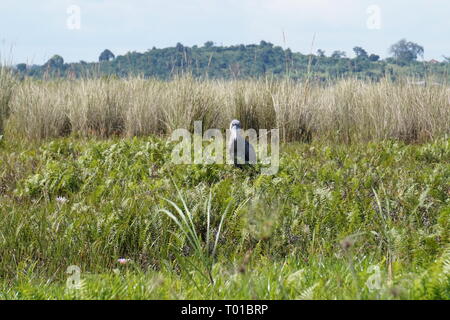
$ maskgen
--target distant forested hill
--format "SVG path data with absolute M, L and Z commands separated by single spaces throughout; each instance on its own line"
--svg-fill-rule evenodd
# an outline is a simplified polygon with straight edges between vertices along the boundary
M 255 78 L 267 76 L 283 77 L 287 76 L 294 79 L 301 79 L 309 76 L 321 80 L 332 79 L 349 76 L 378 80 L 386 75 L 394 79 L 399 76 L 408 76 L 422 78 L 428 75 L 432 75 L 442 79 L 448 79 L 449 57 L 443 63 L 434 60 L 430 62 L 418 61 L 417 56 L 423 53 L 423 48 L 413 43 L 402 40 L 390 49 L 394 56 L 381 61 L 377 54 L 370 54 L 360 47 L 354 47 L 355 58 L 348 58 L 345 52 L 336 51 L 328 55 L 320 49 L 314 54 L 308 54 L 296 53 L 264 41 L 258 44 L 229 46 L 218 46 L 210 41 L 201 46 L 186 47 L 180 43 L 173 47 L 159 49 L 155 47 L 143 53 L 135 52 L 130 52 L 122 56 L 116 56 L 109 50 L 105 50 L 100 54 L 98 62 L 89 63 L 82 61 L 78 63 L 65 63 L 63 57 L 55 55 L 48 62 L 41 66 L 29 66 L 22 64 L 16 65 L 16 72 L 23 76 L 29 76 L 38 78 L 67 77 L 73 78 L 82 77 L 93 77 L 114 75 L 120 77 L 136 76 L 137 75 L 150 78 L 169 79 L 176 75 L 189 73 L 196 77 L 215 79 L 236 79 Z

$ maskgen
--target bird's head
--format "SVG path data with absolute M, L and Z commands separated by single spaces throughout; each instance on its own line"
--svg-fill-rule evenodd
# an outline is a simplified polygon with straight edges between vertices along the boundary
M 230 125 L 230 130 L 237 129 L 241 129 L 241 124 L 239 120 L 233 120 Z

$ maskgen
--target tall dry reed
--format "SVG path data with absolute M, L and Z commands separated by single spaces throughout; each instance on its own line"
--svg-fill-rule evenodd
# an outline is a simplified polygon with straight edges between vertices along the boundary
M 187 77 L 180 77 L 168 82 L 138 78 L 122 79 L 94 79 L 46 81 L 26 80 L 20 82 L 13 88 L 4 84 L 6 77 L 1 76 L 0 104 L 3 109 L 6 99 L 10 116 L 8 122 L 8 131 L 33 139 L 40 139 L 74 134 L 84 136 L 134 136 L 170 134 L 176 128 L 193 129 L 193 121 L 202 120 L 205 128 L 227 128 L 230 121 L 234 118 L 240 119 L 245 128 L 264 129 L 279 128 L 283 141 L 309 141 L 313 139 L 331 139 L 338 142 L 343 142 L 397 139 L 408 142 L 429 140 L 450 133 L 450 88 L 445 85 L 420 86 L 404 81 L 393 82 L 386 80 L 374 83 L 351 79 L 342 80 L 327 85 L 287 80 L 269 80 L 203 81 Z
M 10 70 L 0 65 L 0 135 L 2 135 L 4 128 L 4 124 L 9 115 L 10 111 L 10 101 L 13 93 L 13 89 L 16 83 L 16 80 L 11 73 Z

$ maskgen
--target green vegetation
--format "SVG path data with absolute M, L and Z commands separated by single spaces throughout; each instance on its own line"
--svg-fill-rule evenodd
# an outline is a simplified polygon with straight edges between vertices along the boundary
M 101 141 L 66 138 L 35 144 L 2 141 L 0 156 L 0 299 L 50 299 L 71 298 L 94 299 L 165 298 L 290 299 L 450 299 L 450 253 L 449 245 L 450 201 L 450 142 L 447 138 L 421 145 L 407 145 L 393 141 L 347 145 L 321 143 L 303 144 L 291 143 L 283 146 L 280 172 L 275 176 L 260 176 L 227 166 L 213 165 L 176 166 L 169 162 L 171 145 L 158 138 L 117 139 Z M 68 290 L 66 269 L 73 264 L 81 267 L 81 289 Z M 160 210 L 189 214 L 186 232 Z M 129 259 L 122 265 L 119 258 Z
M 276 78 L 287 78 L 298 80 L 309 78 L 313 75 L 315 80 L 322 81 L 333 80 L 348 77 L 378 81 L 386 77 L 393 79 L 401 78 L 406 76 L 418 79 L 422 79 L 432 76 L 438 81 L 446 81 L 450 80 L 448 71 L 449 65 L 447 60 L 441 63 L 433 62 L 419 62 L 416 58 L 423 56 L 424 48 L 417 44 L 405 40 L 401 40 L 389 49 L 393 57 L 382 60 L 375 54 L 370 54 L 360 47 L 354 47 L 356 58 L 347 58 L 345 52 L 335 51 L 328 56 L 324 51 L 319 49 L 316 54 L 304 54 L 291 51 L 264 41 L 259 44 L 228 46 L 230 47 L 218 46 L 210 41 L 201 46 L 188 47 L 179 43 L 174 47 L 158 49 L 153 48 L 143 53 L 131 52 L 116 57 L 108 48 L 100 54 L 99 62 L 89 63 L 82 61 L 78 63 L 65 63 L 61 56 L 56 55 L 42 66 L 27 66 L 20 63 L 15 70 L 23 77 L 28 76 L 40 78 L 69 77 L 67 78 L 94 77 L 113 75 L 120 77 L 139 76 L 167 80 L 182 74 L 190 74 L 197 78 L 220 79 L 245 79 L 272 76 Z
M 189 76 L 168 81 L 112 78 L 43 81 L 30 79 L 21 81 L 2 68 L 0 78 L 0 236 L 0 299 L 311 299 L 450 299 L 450 102 L 448 85 L 417 86 L 406 81 L 384 79 L 376 83 L 349 78 L 325 85 L 312 81 L 298 82 L 288 79 L 202 81 Z M 193 120 L 202 120 L 205 128 L 227 128 L 231 118 L 239 118 L 245 128 L 280 128 L 282 139 L 280 169 L 275 176 L 259 175 L 258 168 L 241 170 L 227 165 L 176 165 L 170 162 L 173 146 L 166 137 L 176 128 L 192 128 Z

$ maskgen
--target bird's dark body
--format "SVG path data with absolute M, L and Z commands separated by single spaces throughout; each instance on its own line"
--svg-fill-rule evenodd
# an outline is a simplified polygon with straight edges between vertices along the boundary
M 245 153 L 245 159 L 243 159 L 239 160 L 238 153 L 238 145 L 237 141 L 234 141 L 233 145 L 234 153 L 233 162 L 236 167 L 242 168 L 243 165 L 247 165 L 250 164 L 251 159 L 250 158 L 250 146 L 248 142 L 249 141 L 245 141 L 245 150 L 244 155 Z
M 254 149 L 250 142 L 242 137 L 240 133 L 241 127 L 239 120 L 233 120 L 230 125 L 231 136 L 229 145 L 228 145 L 230 157 L 233 161 L 233 164 L 237 167 L 241 167 L 245 165 L 256 165 L 256 154 Z

